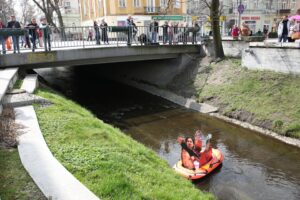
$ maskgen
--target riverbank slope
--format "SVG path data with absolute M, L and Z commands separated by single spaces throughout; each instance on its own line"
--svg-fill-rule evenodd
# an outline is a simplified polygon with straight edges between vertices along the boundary
M 300 89 L 298 86 L 300 83 L 300 77 L 297 75 L 277 73 L 270 71 L 260 71 L 248 70 L 241 66 L 240 60 L 236 59 L 229 59 L 216 63 L 211 63 L 210 59 L 206 57 L 199 63 L 199 67 L 191 73 L 191 72 L 185 72 L 175 80 L 167 88 L 177 94 L 197 100 L 198 102 L 210 104 L 219 107 L 219 113 L 229 117 L 255 125 L 275 132 L 282 135 L 296 138 L 300 138 L 300 107 L 299 103 L 300 97 Z M 187 77 L 184 73 L 190 73 Z
M 51 151 L 54 155 L 73 175 L 93 192 L 102 199 L 187 199 L 213 199 L 212 194 L 204 193 L 194 187 L 192 183 L 184 179 L 175 173 L 166 162 L 158 157 L 156 153 L 135 141 L 118 130 L 96 118 L 90 112 L 71 101 L 51 92 L 43 90 L 39 90 L 37 94 L 51 101 L 54 105 L 46 106 L 35 105 L 36 111 L 41 130 L 48 145 Z

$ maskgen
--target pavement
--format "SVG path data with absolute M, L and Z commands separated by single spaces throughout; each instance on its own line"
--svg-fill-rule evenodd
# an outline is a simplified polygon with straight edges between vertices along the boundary
M 21 161 L 24 167 L 45 196 L 47 198 L 54 200 L 100 200 L 97 196 L 89 190 L 81 183 L 68 171 L 60 164 L 50 151 L 46 143 L 40 130 L 35 112 L 33 106 L 26 106 L 20 107 L 14 109 L 16 116 L 15 122 L 26 128 L 21 130 L 23 134 L 18 137 L 18 149 Z
M 28 106 L 14 107 L 15 115 L 15 122 L 23 127 L 20 131 L 22 133 L 18 138 L 18 148 L 19 154 L 22 164 L 33 180 L 40 189 L 46 198 L 54 200 L 99 200 L 99 198 L 74 177 L 53 155 L 49 149 L 42 135 L 34 109 L 32 105 Z M 19 92 L 11 92 L 6 98 L 12 103 L 24 105 L 30 104 L 34 101 L 42 102 L 43 103 L 47 102 L 45 99 L 35 96 L 27 92 L 33 92 L 37 86 L 37 76 L 31 75 L 26 77 Z M 21 105 L 13 105 L 17 106 Z
M 13 86 L 14 82 L 16 79 L 15 77 L 17 76 L 18 68 L 9 68 L 11 69 L 6 69 L 0 70 L 0 115 L 2 112 L 2 105 L 3 99 L 7 90 Z

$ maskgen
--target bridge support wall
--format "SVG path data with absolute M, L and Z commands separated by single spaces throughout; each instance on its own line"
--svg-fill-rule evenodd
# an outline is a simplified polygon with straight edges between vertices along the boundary
M 249 48 L 244 50 L 242 54 L 242 66 L 249 68 L 249 69 L 268 70 L 285 73 L 291 73 L 300 74 L 300 66 L 299 62 L 300 58 L 299 50 L 300 46 L 299 43 L 295 43 L 291 44 L 287 43 L 281 44 L 279 43 L 267 46 L 259 43 L 252 43 Z
M 240 40 L 222 40 L 222 43 L 225 56 L 230 57 L 237 58 L 241 58 L 243 50 L 248 48 L 249 46 L 249 42 L 247 42 Z M 206 42 L 205 40 L 205 45 L 203 45 L 203 49 L 207 56 L 214 56 L 213 41 L 211 40 L 207 40 Z

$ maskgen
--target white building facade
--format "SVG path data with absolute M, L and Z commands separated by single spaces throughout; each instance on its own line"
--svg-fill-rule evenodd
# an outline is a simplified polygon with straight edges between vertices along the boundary
M 80 26 L 81 22 L 80 12 L 79 5 L 79 1 L 77 0 L 61 0 L 60 3 L 60 9 L 65 27 L 69 27 Z M 58 23 L 58 21 L 57 16 L 54 16 L 54 20 L 57 25 Z
M 221 4 L 223 8 L 224 15 L 226 16 L 226 28 L 229 29 L 234 24 L 240 25 L 244 22 L 248 24 L 253 33 L 255 33 L 260 30 L 262 31 L 264 26 L 268 28 L 269 31 L 276 31 L 276 25 L 281 18 L 285 15 L 294 15 L 297 11 L 300 0 L 222 0 Z M 243 11 L 239 14 L 238 10 Z

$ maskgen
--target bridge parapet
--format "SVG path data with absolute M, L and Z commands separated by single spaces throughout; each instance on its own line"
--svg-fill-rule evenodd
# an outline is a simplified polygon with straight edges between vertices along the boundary
M 181 54 L 199 54 L 201 49 L 200 46 L 194 45 L 181 45 L 183 46 L 175 45 L 170 46 L 168 45 L 161 45 L 159 46 L 130 46 L 132 47 L 124 46 L 119 46 L 104 48 L 95 48 L 73 49 L 68 49 L 56 51 L 46 52 L 25 53 L 21 54 L 12 54 L 0 57 L 0 68 L 18 67 L 25 68 L 33 68 L 52 67 L 78 65 L 87 65 L 91 64 L 112 63 L 123 62 L 136 61 L 147 60 L 168 59 L 177 58 Z

